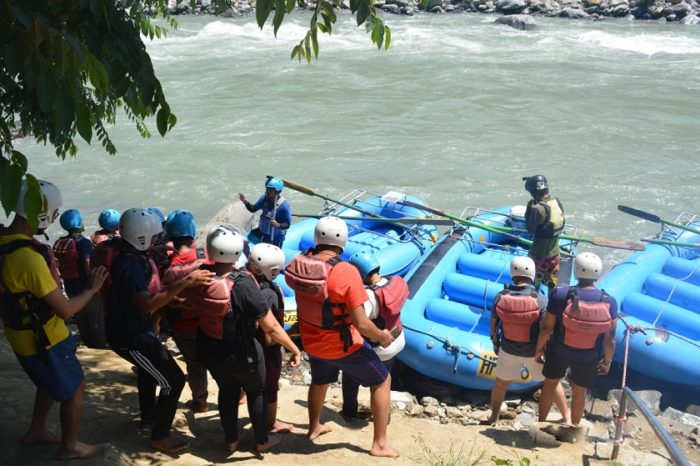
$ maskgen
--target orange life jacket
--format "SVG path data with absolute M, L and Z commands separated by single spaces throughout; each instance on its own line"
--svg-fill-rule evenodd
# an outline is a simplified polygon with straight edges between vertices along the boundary
M 396 328 L 399 334 L 403 327 L 400 318 L 400 313 L 409 296 L 409 289 L 405 280 L 399 276 L 391 276 L 386 284 L 382 286 L 373 285 L 369 287 L 374 293 L 377 299 L 379 306 L 379 317 L 374 321 L 379 329 L 387 329 L 392 330 Z
M 199 310 L 186 308 L 176 308 L 168 307 L 168 316 L 172 324 L 176 329 L 184 331 L 195 331 L 197 327 L 197 321 L 199 318 Z M 190 262 L 172 265 L 164 271 L 162 281 L 164 286 L 169 286 L 198 269 L 207 262 L 203 259 L 196 259 Z M 188 289 L 184 289 L 177 297 L 190 301 Z M 191 301 L 192 307 L 197 307 Z
M 334 266 L 343 261 L 337 256 L 327 260 L 319 259 L 312 255 L 310 250 L 293 259 L 285 269 L 285 279 L 287 283 L 296 293 L 298 319 L 324 330 L 340 332 L 340 338 L 343 343 L 344 351 L 347 352 L 352 342 L 352 338 L 349 328 L 350 320 L 344 303 L 332 303 L 328 295 L 327 284 L 328 278 Z
M 58 262 L 58 266 L 61 276 L 65 280 L 73 280 L 81 278 L 80 267 L 78 259 L 77 242 L 77 238 L 71 235 L 70 235 L 57 239 L 53 246 L 53 252 Z
M 531 342 L 532 328 L 539 321 L 540 313 L 540 308 L 537 299 L 537 290 L 533 287 L 530 295 L 516 294 L 507 284 L 505 288 L 499 295 L 499 299 L 496 303 L 496 314 L 500 320 L 504 338 L 514 342 L 527 343 Z
M 599 335 L 606 333 L 612 326 L 612 319 L 610 313 L 610 303 L 608 294 L 602 291 L 600 301 L 592 302 L 580 300 L 576 289 L 572 288 L 569 292 L 566 306 L 562 315 L 563 331 L 559 339 L 567 346 L 577 349 L 594 349 Z

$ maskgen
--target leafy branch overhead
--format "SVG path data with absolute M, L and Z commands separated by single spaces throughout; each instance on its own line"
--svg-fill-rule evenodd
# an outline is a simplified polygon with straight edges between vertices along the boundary
M 300 62 L 304 58 L 309 64 L 313 55 L 317 59 L 319 54 L 318 31 L 331 35 L 333 26 L 336 22 L 337 18 L 335 11 L 338 6 L 335 2 L 324 0 L 317 0 L 310 21 L 310 26 L 306 34 L 294 48 L 291 53 L 291 59 L 297 58 Z M 364 24 L 374 44 L 376 44 L 378 49 L 388 49 L 391 42 L 391 30 L 377 15 L 373 0 L 350 0 L 350 10 L 356 17 L 358 26 Z M 305 0 L 256 0 L 256 17 L 259 27 L 263 28 L 273 10 L 274 14 L 272 21 L 274 34 L 276 35 L 286 15 L 292 11 L 298 3 L 300 7 L 306 6 Z
M 150 135 L 144 120 L 155 115 L 158 132 L 164 136 L 176 123 L 141 37 L 164 37 L 168 30 L 150 21 L 154 14 L 165 18 L 172 28 L 177 26 L 167 13 L 166 0 L 122 0 L 118 2 L 98 0 L 0 0 L 0 43 L 2 50 L 0 57 L 0 155 L 0 200 L 7 215 L 16 203 L 22 178 L 27 171 L 27 159 L 14 149 L 12 137 L 17 134 L 33 135 L 38 142 L 54 146 L 56 155 L 61 158 L 77 155 L 76 135 L 90 144 L 95 137 L 110 155 L 117 152 L 105 126 L 115 122 L 117 109 L 122 108 L 144 138 Z M 30 182 L 26 200 L 38 197 L 38 185 Z M 29 218 L 35 221 L 34 203 L 28 203 Z

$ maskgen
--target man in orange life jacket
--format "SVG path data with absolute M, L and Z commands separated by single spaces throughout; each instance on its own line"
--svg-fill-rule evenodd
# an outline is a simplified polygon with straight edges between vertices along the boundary
M 118 230 L 118 226 L 120 218 L 120 214 L 116 209 L 108 208 L 101 212 L 98 218 L 98 222 L 101 228 L 93 233 L 90 238 L 93 244 L 96 245 L 108 240 L 113 237 L 119 236 Z
M 350 263 L 356 267 L 360 273 L 367 292 L 368 299 L 364 304 L 364 309 L 367 316 L 379 329 L 389 329 L 395 340 L 386 348 L 370 343 L 379 358 L 390 374 L 396 357 L 403 349 L 405 345 L 405 339 L 400 318 L 400 313 L 409 295 L 408 285 L 403 278 L 399 276 L 383 277 L 379 274 L 381 266 L 372 252 L 361 251 L 353 255 L 350 259 Z M 358 403 L 357 399 L 360 384 L 345 371 L 342 378 L 343 407 L 340 413 L 346 421 L 363 417 L 358 411 Z
M 225 226 L 214 226 L 207 236 L 207 253 L 214 263 L 206 267 L 216 274 L 209 286 L 192 289 L 187 298 L 196 303 L 196 307 L 201 310 L 197 338 L 197 356 L 211 373 L 219 388 L 218 402 L 221 422 L 224 430 L 227 449 L 231 454 L 236 451 L 240 441 L 237 427 L 239 402 L 241 387 L 247 395 L 248 412 L 253 426 L 257 452 L 264 452 L 279 442 L 277 438 L 268 436 L 264 403 L 265 365 L 262 347 L 254 336 L 258 325 L 272 341 L 281 344 L 292 353 L 288 363 L 293 366 L 299 366 L 301 355 L 300 351 L 274 317 L 254 278 L 248 271 L 235 269 L 234 265 L 243 252 L 244 242 L 241 234 Z
M 192 400 L 186 404 L 193 410 L 200 413 L 208 411 L 207 369 L 196 359 L 196 339 L 199 317 L 199 310 L 194 307 L 193 303 L 183 299 L 181 303 L 175 300 L 166 307 L 166 315 L 172 331 L 172 337 L 182 355 L 187 367 L 187 381 L 192 393 Z M 206 262 L 206 255 L 203 248 L 197 248 L 194 239 L 196 235 L 196 226 L 193 214 L 187 210 L 175 210 L 169 214 L 166 220 L 166 230 L 168 237 L 173 243 L 174 252 L 170 256 L 170 264 L 163 274 L 163 286 L 170 286 L 181 278 L 198 269 Z
M 339 371 L 347 372 L 363 385 L 370 387 L 374 429 L 373 442 L 369 453 L 374 456 L 399 457 L 399 452 L 389 446 L 386 435 L 389 412 L 391 379 L 386 369 L 362 335 L 386 348 L 394 340 L 388 329 L 380 330 L 367 318 L 363 306 L 368 297 L 356 268 L 341 260 L 339 256 L 345 247 L 348 235 L 347 224 L 337 217 L 324 217 L 317 222 L 314 233 L 315 248 L 293 259 L 285 270 L 285 281 L 295 290 L 302 343 L 309 356 L 312 380 L 308 394 L 309 428 L 307 435 L 312 441 L 321 435 L 330 432 L 331 428 L 319 422 L 329 383 L 337 381 Z
M 59 455 L 61 459 L 89 458 L 101 452 L 101 447 L 83 443 L 78 440 L 77 431 L 82 412 L 83 393 L 85 384 L 83 372 L 75 354 L 76 345 L 64 322 L 85 306 L 100 288 L 106 276 L 105 268 L 99 267 L 90 272 L 85 290 L 70 298 L 66 298 L 61 287 L 56 261 L 49 247 L 33 239 L 33 235 L 43 233 L 56 218 L 63 200 L 57 186 L 45 181 L 38 181 L 41 194 L 41 211 L 38 216 L 38 228 L 30 227 L 27 211 L 24 206 L 27 183 L 26 179 L 22 183 L 12 224 L 0 233 L 0 315 L 4 323 L 5 335 L 23 368 L 37 388 L 30 428 L 21 441 L 25 445 L 37 445 L 54 443 L 58 440 L 46 429 L 46 419 L 54 401 L 60 402 L 61 435 Z
M 578 427 L 584 411 L 586 389 L 592 386 L 596 374 L 608 374 L 615 348 L 615 332 L 617 320 L 617 303 L 613 297 L 595 287 L 595 282 L 602 274 L 602 261 L 597 255 L 585 252 L 577 255 L 574 264 L 574 274 L 578 282 L 577 286 L 572 288 L 560 286 L 553 291 L 541 329 L 535 357 L 539 360 L 544 360 L 543 372 L 545 380 L 540 400 L 540 419 L 545 419 L 551 406 L 554 389 L 567 370 L 571 367 L 572 394 L 571 409 L 572 427 Z M 552 338 L 545 356 L 545 348 L 551 337 Z
M 527 232 L 533 235 L 533 242 L 528 253 L 536 265 L 537 269 L 534 283 L 537 288 L 543 282 L 550 290 L 557 286 L 560 259 L 559 242 L 559 236 L 563 230 L 565 225 L 564 211 L 561 203 L 558 198 L 550 197 L 548 182 L 542 174 L 529 177 L 524 177 L 525 189 L 531 194 L 532 198 L 527 205 L 525 215 Z
M 491 338 L 495 352 L 498 356 L 496 371 L 496 382 L 491 393 L 491 416 L 483 423 L 492 425 L 496 424 L 506 392 L 511 382 L 523 382 L 530 377 L 537 382 L 543 381 L 542 366 L 535 361 L 535 349 L 541 319 L 547 306 L 547 296 L 537 291 L 533 284 L 535 276 L 535 263 L 530 257 L 518 256 L 511 259 L 510 270 L 513 284 L 507 286 L 494 300 L 491 315 Z M 570 421 L 564 390 L 560 384 L 557 383 L 554 400 L 566 424 Z
M 196 270 L 178 280 L 168 287 L 162 289 L 156 265 L 146 253 L 162 230 L 160 218 L 144 209 L 130 209 L 122 214 L 120 221 L 121 236 L 118 254 L 111 266 L 111 284 L 108 291 L 108 310 L 106 316 L 106 332 L 111 349 L 120 356 L 138 367 L 138 388 L 142 427 L 151 427 L 151 447 L 168 452 L 176 452 L 188 447 L 188 443 L 171 435 L 170 430 L 176 411 L 178 400 L 185 383 L 185 377 L 178 365 L 154 332 L 153 315 L 187 288 L 209 283 L 212 273 L 204 270 Z M 160 386 L 160 393 L 156 403 L 156 385 Z
M 284 326 L 284 301 L 281 288 L 273 281 L 281 272 L 285 263 L 285 254 L 279 247 L 265 243 L 259 243 L 252 248 L 248 257 L 247 268 L 254 276 L 258 283 L 262 294 L 272 314 L 280 325 Z M 256 333 L 256 338 L 263 348 L 266 375 L 264 392 L 267 411 L 267 428 L 271 433 L 284 432 L 289 432 L 295 427 L 291 424 L 277 420 L 278 395 L 282 364 L 282 355 L 280 345 L 272 340 L 260 327 Z

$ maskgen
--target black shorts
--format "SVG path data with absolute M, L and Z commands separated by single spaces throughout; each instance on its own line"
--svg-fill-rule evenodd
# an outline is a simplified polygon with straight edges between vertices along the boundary
M 590 388 L 593 384 L 597 371 L 598 361 L 582 363 L 571 362 L 554 356 L 551 356 L 546 358 L 542 372 L 544 376 L 549 379 L 560 379 L 564 377 L 568 368 L 571 368 L 571 381 L 577 386 L 585 388 Z

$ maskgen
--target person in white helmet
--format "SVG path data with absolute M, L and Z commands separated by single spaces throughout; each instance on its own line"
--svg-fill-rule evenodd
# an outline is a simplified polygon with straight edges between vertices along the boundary
M 380 330 L 366 316 L 364 306 L 367 296 L 358 269 L 339 258 L 347 243 L 348 229 L 343 220 L 332 216 L 319 219 L 314 232 L 315 248 L 294 258 L 285 269 L 286 283 L 295 290 L 299 326 L 303 346 L 309 357 L 312 379 L 308 396 L 309 426 L 307 435 L 311 441 L 331 431 L 330 427 L 319 422 L 329 383 L 337 381 L 340 370 L 348 373 L 362 385 L 370 387 L 374 429 L 373 442 L 369 453 L 374 456 L 399 457 L 399 452 L 390 446 L 387 439 L 387 427 L 390 408 L 390 394 L 391 378 L 386 368 L 362 336 L 377 342 L 383 347 L 389 346 L 394 340 L 389 329 Z
M 615 332 L 617 321 L 617 304 L 614 298 L 595 286 L 597 280 L 601 277 L 603 267 L 601 259 L 593 253 L 583 252 L 576 256 L 574 264 L 574 274 L 579 283 L 575 287 L 559 286 L 552 293 L 538 341 L 535 358 L 544 362 L 543 372 L 545 380 L 540 400 L 540 420 L 545 419 L 552 403 L 553 392 L 560 379 L 566 374 L 567 369 L 571 369 L 572 392 L 571 411 L 571 426 L 578 427 L 584 411 L 586 389 L 591 387 L 597 374 L 604 375 L 609 371 L 615 348 Z
M 169 352 L 157 337 L 154 328 L 154 315 L 185 289 L 209 283 L 213 274 L 205 270 L 196 270 L 182 277 L 167 287 L 162 287 L 156 265 L 146 253 L 162 230 L 161 220 L 147 209 L 133 208 L 124 212 L 120 218 L 117 256 L 112 263 L 110 273 L 111 283 L 107 292 L 106 334 L 111 349 L 120 356 L 138 367 L 138 388 L 142 427 L 151 429 L 151 447 L 167 452 L 177 452 L 189 447 L 188 442 L 171 434 L 171 428 L 180 395 L 185 385 L 184 374 Z M 157 385 L 161 388 L 157 399 L 156 394 Z
M 275 437 L 269 436 L 266 422 L 264 397 L 265 367 L 262 345 L 254 338 L 256 327 L 260 328 L 269 336 L 271 341 L 281 344 L 292 353 L 288 363 L 293 366 L 299 366 L 301 353 L 274 317 L 254 278 L 247 270 L 234 268 L 244 249 L 244 241 L 242 235 L 233 229 L 223 225 L 217 225 L 207 235 L 207 253 L 214 264 L 206 267 L 216 274 L 209 286 L 191 290 L 192 294 L 186 297 L 201 311 L 197 339 L 197 357 L 211 373 L 219 388 L 218 404 L 227 449 L 230 454 L 237 450 L 240 440 L 237 427 L 240 390 L 245 390 L 249 415 L 252 422 L 257 452 L 266 451 L 280 441 Z
M 530 257 L 516 256 L 511 260 L 510 269 L 513 284 L 505 286 L 503 291 L 496 296 L 492 306 L 490 332 L 494 350 L 498 357 L 496 369 L 496 382 L 491 393 L 491 415 L 483 424 L 496 424 L 506 392 L 511 382 L 525 382 L 531 379 L 537 382 L 543 381 L 542 366 L 535 361 L 535 348 L 539 332 L 540 322 L 547 307 L 547 296 L 539 291 L 533 284 L 536 272 L 535 263 Z M 563 389 L 559 383 L 556 388 L 554 400 L 566 424 L 570 421 L 565 394 Z
M 284 267 L 285 261 L 285 254 L 279 247 L 265 243 L 259 243 L 250 250 L 246 267 L 254 276 L 267 303 L 269 308 L 280 326 L 284 326 L 284 302 L 282 290 L 273 280 L 278 276 Z M 260 328 L 256 333 L 256 337 L 262 346 L 265 362 L 266 375 L 264 392 L 267 409 L 267 427 L 270 432 L 289 432 L 293 430 L 293 424 L 283 422 L 277 419 L 278 395 L 282 364 L 282 356 L 280 344 L 276 343 Z
M 102 447 L 79 442 L 77 431 L 82 412 L 82 404 L 85 381 L 81 366 L 75 355 L 76 343 L 66 327 L 65 321 L 86 306 L 100 288 L 106 277 L 106 270 L 101 266 L 90 271 L 85 288 L 69 299 L 64 296 L 55 259 L 49 247 L 32 238 L 36 234 L 41 234 L 57 218 L 62 202 L 61 193 L 55 185 L 46 181 L 38 181 L 42 198 L 42 209 L 37 218 L 38 227 L 31 227 L 24 203 L 28 185 L 26 180 L 22 182 L 13 222 L 0 232 L 0 315 L 3 319 L 5 335 L 21 365 L 37 388 L 30 428 L 21 440 L 24 445 L 39 445 L 55 443 L 59 440 L 46 429 L 46 420 L 54 401 L 60 402 L 61 432 L 59 458 L 67 460 L 93 457 L 101 452 Z

